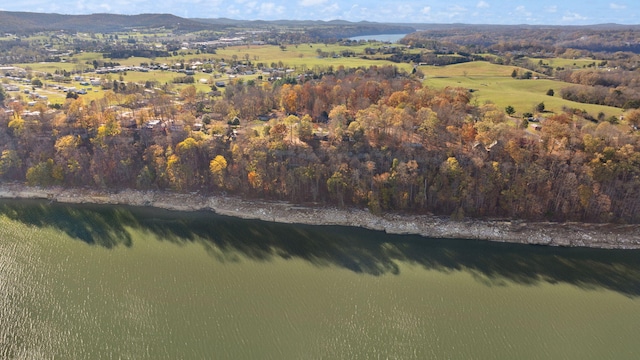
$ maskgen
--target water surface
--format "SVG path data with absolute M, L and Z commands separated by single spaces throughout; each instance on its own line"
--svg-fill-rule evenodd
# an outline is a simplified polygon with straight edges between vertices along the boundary
M 234 219 L 203 212 L 183 213 L 141 208 L 98 206 L 72 206 L 33 201 L 0 201 L 0 358 L 33 359 L 350 359 L 425 359 L 430 358 L 477 359 L 570 359 L 635 358 L 640 351 L 637 335 L 640 328 L 640 252 L 540 247 L 465 240 L 437 240 L 340 227 L 295 226 Z

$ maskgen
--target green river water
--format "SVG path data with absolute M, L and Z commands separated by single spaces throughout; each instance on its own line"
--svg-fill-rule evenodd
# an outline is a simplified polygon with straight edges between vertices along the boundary
M 636 359 L 640 357 L 640 252 L 541 247 L 462 240 L 440 240 L 411 236 L 398 236 L 360 229 L 285 225 L 220 217 L 207 212 L 183 213 L 132 207 L 60 205 L 37 201 L 0 201 L 0 359 Z

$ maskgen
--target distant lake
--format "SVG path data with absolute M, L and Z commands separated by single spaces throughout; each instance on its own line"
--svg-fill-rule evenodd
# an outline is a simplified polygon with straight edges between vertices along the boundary
M 350 38 L 348 39 L 358 41 L 362 40 L 369 41 L 367 40 L 372 40 L 385 42 L 389 42 L 393 43 L 397 42 L 405 36 L 408 34 L 379 34 L 377 35 L 369 35 L 359 36 Z
M 640 251 L 564 248 L 394 235 L 356 228 L 279 224 L 223 217 L 207 212 L 179 212 L 119 206 L 69 205 L 35 201 L 4 201 L 0 201 L 0 359 L 420 359 L 636 359 L 640 351 Z

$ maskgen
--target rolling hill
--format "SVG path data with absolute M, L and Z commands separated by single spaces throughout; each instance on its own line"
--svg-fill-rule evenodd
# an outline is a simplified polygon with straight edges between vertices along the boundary
M 163 29 L 181 32 L 190 32 L 202 30 L 219 30 L 227 28 L 251 28 L 284 27 L 303 27 L 311 32 L 315 31 L 320 38 L 323 33 L 330 37 L 347 37 L 387 33 L 410 33 L 416 30 L 412 27 L 396 24 L 388 24 L 368 22 L 351 22 L 339 20 L 327 21 L 309 21 L 287 20 L 270 21 L 256 20 L 252 21 L 221 18 L 217 19 L 196 19 L 184 18 L 169 14 L 150 14 L 128 15 L 109 14 L 69 15 L 46 13 L 16 12 L 0 11 L 0 32 L 6 33 L 27 34 L 39 31 L 57 31 L 106 33 L 128 31 L 135 29 Z
M 106 14 L 74 15 L 50 14 L 46 13 L 12 12 L 0 11 L 0 31 L 7 33 L 29 33 L 37 31 L 49 31 L 54 30 L 96 32 L 106 33 L 130 30 L 136 28 L 162 28 L 180 31 L 195 31 L 207 29 L 215 29 L 216 25 L 183 18 L 169 14 L 151 14 L 129 15 Z M 223 27 L 218 24 L 218 28 Z

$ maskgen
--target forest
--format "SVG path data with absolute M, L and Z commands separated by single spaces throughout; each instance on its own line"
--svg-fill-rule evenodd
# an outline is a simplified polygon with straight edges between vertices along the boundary
M 477 53 L 490 52 L 519 52 L 560 55 L 566 51 L 585 51 L 599 53 L 631 52 L 640 53 L 640 47 L 637 43 L 637 37 L 638 25 L 627 25 L 607 24 L 584 26 L 553 26 L 515 25 L 496 25 L 444 24 L 442 25 L 425 25 L 423 30 L 410 34 L 402 40 L 403 43 L 423 48 L 446 47 L 450 49 L 460 46 Z
M 36 111 L 24 112 L 23 104 L 11 101 L 0 115 L 0 178 L 4 181 L 20 181 L 36 186 L 95 187 L 111 192 L 122 189 L 163 190 L 209 194 L 235 194 L 245 197 L 344 207 L 364 207 L 375 213 L 390 211 L 450 216 L 457 220 L 465 217 L 632 223 L 640 222 L 640 159 L 640 110 L 628 111 L 622 124 L 589 121 L 580 111 L 568 110 L 548 115 L 539 131 L 530 129 L 526 120 L 511 117 L 491 103 L 479 104 L 473 101 L 473 93 L 464 88 L 435 89 L 423 86 L 420 79 L 393 66 L 341 67 L 320 70 L 312 76 L 269 82 L 237 80 L 228 84 L 224 92 L 211 96 L 197 92 L 194 86 L 184 86 L 175 102 L 172 95 L 158 91 L 108 90 L 104 98 L 88 101 L 70 96 L 59 111 L 36 103 Z M 205 122 L 205 132 L 196 118 Z
M 636 109 L 640 107 L 640 77 L 637 70 L 640 64 L 640 49 L 636 42 L 638 26 L 608 25 L 600 25 L 589 27 L 467 25 L 451 25 L 445 28 L 436 27 L 410 34 L 401 40 L 403 44 L 426 50 L 418 54 L 405 54 L 401 57 L 396 57 L 397 61 L 411 60 L 416 62 L 442 66 L 455 63 L 483 60 L 498 64 L 516 66 L 531 70 L 530 76 L 538 76 L 561 81 L 565 83 L 558 94 L 564 99 L 586 104 L 594 104 L 610 106 L 625 109 Z M 549 65 L 553 59 L 571 59 L 590 58 L 594 62 L 582 68 Z

